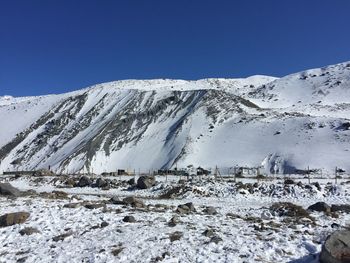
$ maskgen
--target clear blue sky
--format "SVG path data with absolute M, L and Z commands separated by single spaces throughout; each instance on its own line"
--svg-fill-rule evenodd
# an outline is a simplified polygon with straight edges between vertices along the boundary
M 129 78 L 169 78 L 196 79 L 210 77 L 243 77 L 256 74 L 279 76 L 309 68 L 322 66 L 350 60 L 350 1 L 346 0 L 221 0 L 138 0 L 56 0 L 0 0 L 0 95 L 8 94 L 16 96 L 60 93 L 85 87 L 96 83 Z

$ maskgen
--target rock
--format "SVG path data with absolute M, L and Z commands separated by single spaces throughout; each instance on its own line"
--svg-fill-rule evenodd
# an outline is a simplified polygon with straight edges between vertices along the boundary
M 127 183 L 131 186 L 135 185 L 136 183 L 134 178 L 132 178 L 128 180 Z
M 132 216 L 126 216 L 123 218 L 123 222 L 133 223 L 136 222 L 135 218 Z
M 73 235 L 73 231 L 69 231 L 65 233 L 57 236 L 53 237 L 53 241 L 57 242 L 59 241 L 63 241 L 65 238 L 70 236 Z
M 336 229 L 340 228 L 340 225 L 336 223 L 332 223 L 331 226 L 331 228 L 338 228 Z
M 207 207 L 202 211 L 206 214 L 211 215 L 216 215 L 217 213 L 216 209 L 215 208 L 210 206 L 211 207 Z
M 207 237 L 212 237 L 216 234 L 215 233 L 212 229 L 208 229 L 206 230 L 201 234 Z
M 212 243 L 218 244 L 220 242 L 224 240 L 220 237 L 215 235 L 215 236 L 212 237 L 209 242 Z
M 331 207 L 327 204 L 324 202 L 318 202 L 308 207 L 308 210 L 313 211 L 323 212 L 330 213 L 331 211 Z
M 313 182 L 312 185 L 313 185 L 318 189 L 316 190 L 321 191 L 321 187 L 319 183 L 317 182 Z
M 108 201 L 112 204 L 119 205 L 125 205 L 125 202 L 124 202 L 117 197 L 113 197 Z
M 69 178 L 63 183 L 66 185 L 72 187 L 76 184 L 75 180 L 71 178 Z
M 313 220 L 309 213 L 302 207 L 289 202 L 278 202 L 271 205 L 270 210 L 272 214 L 272 215 L 283 216 L 299 218 L 308 218 L 312 220 Z
M 130 196 L 125 198 L 121 201 L 126 205 L 131 205 L 132 207 L 141 208 L 145 208 L 146 206 L 143 202 L 143 201 L 139 199 L 134 197 L 135 196 Z
M 46 169 L 40 169 L 36 171 L 33 174 L 33 176 L 53 176 L 56 174 L 51 171 Z
M 350 231 L 346 230 L 339 230 L 341 231 L 336 231 L 327 237 L 327 238 L 323 246 L 320 254 L 320 258 L 319 258 L 321 263 L 349 263 L 350 261 Z
M 138 178 L 137 183 L 137 187 L 140 189 L 148 189 L 155 185 L 156 183 L 155 177 L 153 176 L 142 176 Z
M 77 202 L 76 203 L 72 203 L 64 204 L 64 206 L 62 207 L 67 208 L 77 208 L 83 205 L 85 205 L 85 202 L 79 202 L 81 203 Z
M 302 188 L 303 186 L 302 182 L 300 180 L 296 185 Z
M 85 204 L 84 207 L 88 209 L 96 209 L 101 208 L 106 206 L 105 204 L 101 203 L 88 203 L 90 204 Z
M 21 191 L 18 189 L 12 186 L 11 184 L 7 183 L 0 183 L 0 195 L 4 195 L 8 196 L 17 197 L 21 195 Z
M 284 184 L 290 184 L 288 185 L 295 184 L 294 180 L 290 179 L 285 179 Z
M 52 192 L 52 198 L 57 199 L 64 199 L 68 198 L 68 193 L 67 193 L 63 191 L 58 191 L 56 190 Z
M 98 178 L 96 181 L 95 186 L 99 188 L 105 188 L 109 187 L 109 183 L 105 180 L 101 178 Z
M 31 215 L 27 212 L 15 212 L 13 213 L 9 213 L 1 216 L 0 219 L 0 227 L 12 226 L 12 225 L 24 223 L 28 218 Z
M 109 224 L 108 222 L 104 221 L 101 223 L 101 228 L 107 227 Z
M 168 223 L 168 226 L 173 227 L 177 225 L 179 223 L 180 223 L 179 217 L 175 215 L 175 216 L 172 217 Z
M 193 203 L 188 203 L 180 205 L 179 205 L 176 211 L 181 214 L 187 214 L 191 212 L 195 212 L 196 211 L 194 206 Z
M 117 256 L 122 252 L 124 248 L 122 247 L 118 247 L 120 248 L 113 249 L 111 253 L 114 255 L 112 256 Z
M 35 233 L 39 233 L 41 232 L 37 229 L 33 227 L 28 227 L 24 228 L 18 232 L 23 236 L 24 235 L 31 235 Z
M 332 205 L 331 208 L 331 212 L 336 212 L 340 211 L 338 212 L 350 213 L 350 205 L 346 204 L 343 204 L 339 205 Z
M 83 187 L 90 186 L 92 183 L 90 179 L 86 176 L 82 176 L 79 180 L 76 186 L 79 187 Z
M 179 240 L 183 237 L 183 233 L 179 231 L 174 231 L 176 232 L 171 233 L 169 236 L 171 242 L 173 242 L 177 240 Z

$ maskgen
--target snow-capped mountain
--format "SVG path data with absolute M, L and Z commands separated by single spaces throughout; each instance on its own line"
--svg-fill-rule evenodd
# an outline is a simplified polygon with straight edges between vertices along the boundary
M 81 90 L 59 95 L 14 98 L 10 96 L 0 96 L 0 170 L 29 170 L 49 167 L 58 172 L 75 172 L 88 169 L 96 173 L 115 171 L 117 169 L 139 169 L 143 171 L 177 166 L 184 167 L 191 164 L 195 166 L 228 168 L 236 165 L 243 166 L 265 166 L 267 173 L 276 169 L 280 172 L 289 173 L 308 168 L 321 168 L 331 173 L 336 166 L 350 171 L 350 63 L 343 63 L 322 68 L 309 70 L 279 78 L 263 76 L 254 76 L 244 79 L 206 79 L 195 81 L 161 79 L 151 80 L 126 80 L 100 84 Z

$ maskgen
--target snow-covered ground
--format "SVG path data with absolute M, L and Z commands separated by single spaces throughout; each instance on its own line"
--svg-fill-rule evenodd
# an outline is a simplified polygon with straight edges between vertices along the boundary
M 319 180 L 320 187 L 313 185 L 306 186 L 307 182 L 297 185 L 284 185 L 282 181 L 254 181 L 239 178 L 240 183 L 236 183 L 231 180 L 202 180 L 177 184 L 175 177 L 169 177 L 166 183 L 163 178 L 157 177 L 158 184 L 147 190 L 130 189 L 126 181 L 127 177 L 110 179 L 120 182 L 119 186 L 109 190 L 87 187 L 78 187 L 68 188 L 60 177 L 24 177 L 1 177 L 1 182 L 8 182 L 22 190 L 31 190 L 51 192 L 55 190 L 68 192 L 68 198 L 59 199 L 49 198 L 44 195 L 10 199 L 0 196 L 0 215 L 11 212 L 26 211 L 30 213 L 29 219 L 23 224 L 0 228 L 0 262 L 77 262 L 303 262 L 317 262 L 322 243 L 328 234 L 338 228 L 349 227 L 350 214 L 340 213 L 326 214 L 322 212 L 309 212 L 314 221 L 307 218 L 298 218 L 276 215 L 269 209 L 272 204 L 278 202 L 290 202 L 306 208 L 316 202 L 323 201 L 329 204 L 350 204 L 350 184 L 344 179 L 336 185 L 328 180 Z M 113 204 L 107 201 L 112 197 L 122 198 L 127 196 L 139 197 L 148 207 L 142 208 L 134 208 L 129 206 Z M 63 205 L 77 202 L 106 203 L 105 208 L 88 209 L 83 206 L 68 208 Z M 186 214 L 176 212 L 177 206 L 192 201 L 196 211 Z M 41 232 L 27 236 L 18 234 L 25 227 L 36 227 Z M 164 196 L 168 191 L 178 185 L 182 189 L 172 198 Z M 54 237 L 68 232 L 72 234 L 61 241 L 53 241 Z M 130 215 L 135 217 L 136 223 L 124 223 L 123 218 Z M 209 206 L 214 207 L 218 214 L 208 214 L 204 209 Z M 208 229 L 214 230 L 215 239 L 202 234 Z M 170 236 L 177 231 L 182 233 L 178 240 L 171 241 Z M 251 193 L 245 186 L 247 182 L 256 183 Z M 175 226 L 169 226 L 169 222 L 176 215 L 179 221 Z

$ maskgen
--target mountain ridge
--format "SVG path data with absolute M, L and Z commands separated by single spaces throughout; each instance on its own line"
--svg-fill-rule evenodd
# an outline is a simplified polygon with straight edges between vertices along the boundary
M 80 90 L 62 94 L 31 97 L 0 97 L 0 122 L 6 124 L 6 128 L 0 131 L 0 170 L 29 170 L 49 167 L 58 172 L 76 172 L 89 169 L 98 173 L 123 169 L 139 169 L 144 170 L 187 166 L 191 165 L 207 167 L 213 167 L 217 165 L 226 169 L 233 166 L 264 166 L 266 172 L 293 173 L 308 166 L 333 171 L 335 166 L 350 169 L 346 161 L 350 155 L 350 135 L 347 126 L 350 109 L 350 62 L 305 71 L 278 78 L 263 76 L 254 76 L 243 79 L 218 79 L 212 78 L 193 81 L 164 79 L 146 80 L 126 80 L 99 84 Z

